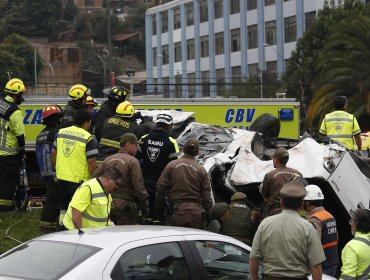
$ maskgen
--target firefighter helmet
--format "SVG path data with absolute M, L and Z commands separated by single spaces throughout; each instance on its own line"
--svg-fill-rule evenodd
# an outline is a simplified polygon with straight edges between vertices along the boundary
M 124 101 L 117 106 L 116 110 L 116 114 L 117 114 L 123 117 L 132 117 L 134 114 L 134 108 L 130 102 L 128 101 Z
M 324 200 L 324 196 L 320 188 L 316 185 L 307 185 L 306 187 L 306 191 L 307 193 L 305 197 L 304 196 L 304 200 L 308 201 L 323 200 Z
M 61 108 L 57 105 L 53 104 L 54 105 L 48 105 L 43 109 L 42 114 L 42 120 L 43 124 L 45 120 L 46 119 L 52 116 L 57 116 L 61 117 L 63 113 Z
M 108 99 L 117 102 L 121 102 L 125 101 L 126 98 L 129 93 L 129 92 L 127 89 L 120 85 L 116 85 L 118 86 L 111 87 L 113 88 L 107 93 Z
M 81 84 L 76 84 L 72 86 L 69 91 L 69 96 L 72 100 L 76 100 L 81 99 L 88 95 L 89 95 L 90 91 L 87 87 Z
M 86 105 L 91 105 L 95 106 L 98 105 L 98 104 L 95 98 L 94 98 L 90 95 L 88 95 L 86 99 Z
M 9 80 L 6 85 L 4 91 L 6 92 L 4 93 L 16 95 L 21 94 L 26 91 L 26 88 L 22 81 L 23 80 L 21 80 L 17 78 L 12 78 L 14 79 Z

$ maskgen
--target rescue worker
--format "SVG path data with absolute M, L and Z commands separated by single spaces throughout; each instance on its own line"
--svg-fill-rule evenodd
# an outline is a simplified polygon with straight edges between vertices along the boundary
M 25 130 L 22 113 L 18 105 L 20 105 L 24 100 L 22 96 L 26 89 L 26 88 L 21 80 L 17 78 L 14 78 L 8 81 L 4 89 L 4 96 L 1 97 L 0 102 L 0 120 L 1 124 L 0 131 L 0 194 L 0 211 L 9 211 L 14 210 L 14 196 L 16 191 L 16 187 L 19 182 L 19 170 L 21 159 L 25 153 Z
M 55 138 L 58 132 L 60 125 L 60 120 L 62 116 L 62 111 L 58 105 L 47 105 L 42 112 L 42 124 L 46 126 L 39 134 L 36 139 L 36 160 L 40 169 L 40 173 L 47 187 L 46 198 L 43 207 L 40 220 L 40 229 L 47 232 L 56 230 L 57 229 L 59 213 L 58 192 L 57 182 L 54 179 L 55 171 L 54 173 L 51 161 L 51 154 Z
M 304 184 L 296 180 L 288 183 L 283 186 L 280 191 L 282 213 L 266 218 L 261 223 L 258 228 L 253 240 L 249 261 L 250 265 L 251 279 L 255 280 L 259 279 L 258 270 L 263 267 L 263 280 L 300 279 L 307 279 L 308 274 L 312 274 L 312 280 L 322 280 L 322 271 L 321 264 L 325 259 L 325 257 L 321 243 L 315 230 L 311 223 L 301 217 L 299 213 L 303 206 L 303 199 L 306 195 Z
M 354 149 L 354 139 L 357 145 L 357 155 L 362 156 L 362 151 L 361 131 L 356 118 L 353 115 L 346 112 L 348 107 L 348 101 L 347 97 L 343 96 L 339 96 L 335 98 L 334 105 L 335 111 L 331 113 L 325 115 L 319 130 L 320 134 L 328 137 L 340 143 L 345 147 L 351 151 L 355 150 Z
M 358 209 L 354 211 L 352 218 L 350 222 L 351 226 L 351 231 L 355 238 L 348 242 L 342 251 L 342 255 L 341 257 L 343 265 L 342 266 L 340 280 L 370 279 L 370 209 Z
M 251 222 L 251 210 L 247 205 L 246 198 L 247 198 L 245 194 L 241 192 L 237 192 L 232 195 L 230 205 L 225 203 L 220 203 L 213 205 L 212 210 L 212 216 L 219 221 L 221 226 L 220 233 L 226 235 L 230 236 L 243 242 L 250 246 L 252 244 L 253 234 L 253 226 Z
M 172 160 L 177 159 L 179 154 L 179 149 L 176 140 L 169 136 L 173 123 L 173 118 L 167 114 L 158 114 L 156 121 L 156 128 L 146 135 L 141 138 L 142 143 L 140 147 L 141 152 L 136 156 L 141 160 L 142 174 L 143 174 L 145 187 L 149 195 L 150 214 L 149 216 L 153 218 L 154 215 L 153 210 L 156 191 L 156 185 L 161 174 L 166 165 Z
M 211 220 L 212 200 L 210 194 L 210 183 L 207 172 L 204 167 L 195 160 L 199 153 L 199 142 L 195 139 L 188 139 L 183 148 L 184 155 L 179 159 L 169 162 L 163 171 L 158 181 L 155 205 L 155 211 L 158 216 L 163 216 L 164 209 L 167 208 L 166 215 L 166 224 L 173 226 L 178 226 L 194 228 L 203 228 L 206 221 L 202 216 L 203 210 L 207 217 L 207 220 Z
M 61 225 L 69 203 L 70 202 L 75 191 L 80 184 L 88 180 L 92 175 L 96 169 L 96 158 L 97 152 L 96 143 L 92 136 L 88 131 L 90 126 L 92 117 L 91 113 L 84 109 L 81 109 L 76 112 L 74 116 L 74 121 L 75 125 L 66 128 L 60 129 L 54 142 L 52 153 L 52 164 L 56 171 L 56 178 L 58 179 L 60 186 L 59 196 L 60 206 L 60 211 L 59 224 Z
M 121 183 L 121 172 L 115 167 L 108 168 L 98 177 L 85 182 L 76 190 L 69 205 L 67 213 L 64 217 L 63 222 L 64 226 L 69 230 L 85 228 L 92 228 L 109 226 L 111 225 L 109 216 L 111 207 L 112 199 L 111 194 Z
M 138 138 L 142 136 L 141 127 L 138 125 L 133 117 L 134 115 L 134 108 L 130 102 L 126 101 L 119 104 L 116 110 L 116 115 L 106 120 L 103 126 L 101 133 L 102 137 L 98 146 L 99 153 L 98 158 L 98 163 L 99 163 L 109 156 L 117 153 L 120 148 L 120 137 L 125 133 L 131 133 L 135 134 Z
M 116 167 L 122 174 L 121 186 L 113 192 L 113 201 L 111 211 L 111 220 L 117 225 L 130 225 L 138 223 L 138 215 L 140 210 L 143 216 L 146 216 L 149 212 L 148 195 L 145 189 L 144 182 L 138 160 L 134 157 L 137 151 L 137 146 L 140 142 L 134 134 L 130 133 L 125 133 L 120 140 L 120 148 L 119 152 L 105 159 L 96 171 L 95 170 L 94 176 L 100 176 L 107 168 Z
M 122 86 L 118 85 L 111 88 L 107 95 L 108 100 L 103 103 L 100 108 L 95 115 L 93 123 L 95 128 L 95 135 L 98 141 L 100 141 L 102 134 L 103 126 L 106 120 L 114 116 L 116 112 L 117 106 L 121 103 L 125 101 L 129 93 L 129 91 Z
M 318 186 L 314 185 L 307 185 L 306 188 L 307 195 L 304 199 L 304 208 L 308 213 L 307 220 L 313 224 L 317 232 L 322 244 L 324 251 L 326 259 L 322 264 L 323 273 L 331 276 L 335 276 L 339 262 L 338 251 L 338 237 L 336 224 L 336 220 L 329 212 L 325 210 L 323 206 L 324 196 L 321 190 Z
M 93 114 L 93 112 L 94 108 L 98 105 L 97 101 L 93 96 L 89 95 L 86 98 L 86 105 L 85 103 L 86 110 Z
M 63 128 L 71 126 L 74 124 L 74 115 L 78 110 L 85 109 L 86 107 L 86 99 L 89 94 L 90 96 L 90 89 L 85 86 L 86 85 L 78 84 L 74 84 L 70 89 L 68 94 L 69 98 L 69 100 L 67 103 L 66 107 L 64 109 L 64 114 L 61 120 L 61 128 Z
M 263 215 L 264 217 L 271 216 L 282 212 L 280 205 L 280 190 L 284 184 L 292 180 L 302 177 L 302 174 L 297 170 L 286 166 L 289 159 L 289 155 L 288 151 L 284 148 L 277 148 L 272 158 L 273 164 L 275 170 L 268 172 L 263 179 L 261 192 L 264 199 Z

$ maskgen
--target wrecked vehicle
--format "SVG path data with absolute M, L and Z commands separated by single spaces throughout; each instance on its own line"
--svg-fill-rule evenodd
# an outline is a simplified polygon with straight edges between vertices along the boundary
M 236 129 L 227 129 L 195 123 L 190 123 L 177 140 L 179 145 L 183 145 L 187 139 L 192 137 L 199 139 L 201 154 L 199 160 L 205 167 L 209 173 L 215 202 L 228 202 L 232 193 L 239 191 L 245 193 L 250 207 L 255 209 L 261 208 L 263 199 L 259 191 L 259 187 L 266 173 L 274 169 L 271 158 L 275 149 L 271 147 L 271 141 L 268 149 L 264 143 L 264 139 L 258 132 Z M 287 166 L 299 170 L 308 183 L 318 185 L 323 191 L 325 198 L 324 206 L 336 218 L 339 237 L 339 246 L 340 250 L 352 237 L 348 222 L 353 211 L 358 208 L 370 208 L 370 168 L 368 164 L 356 155 L 347 151 L 342 147 L 336 144 L 323 145 L 308 136 L 295 143 L 281 139 L 275 143 L 275 148 L 282 146 L 287 147 L 290 157 Z

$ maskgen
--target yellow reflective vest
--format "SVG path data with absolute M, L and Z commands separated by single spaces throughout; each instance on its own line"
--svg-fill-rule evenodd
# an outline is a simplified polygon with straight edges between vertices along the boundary
M 353 136 L 358 134 L 361 132 L 360 128 L 356 119 L 353 115 L 341 110 L 337 110 L 329 114 L 326 114 L 319 131 L 322 134 L 327 136 L 335 141 L 337 141 L 344 145 L 344 146 L 350 150 L 353 150 L 354 146 L 354 140 Z
M 75 227 L 72 220 L 72 208 L 76 209 L 82 213 L 82 228 L 90 228 L 110 226 L 111 225 L 109 217 L 111 206 L 112 199 L 110 193 L 105 193 L 100 181 L 96 177 L 82 184 L 76 191 L 69 205 L 66 215 L 64 216 L 63 223 L 66 228 L 71 230 L 76 228 Z
M 59 130 L 54 146 L 57 148 L 56 169 L 56 175 L 57 179 L 77 183 L 82 183 L 90 178 L 87 161 L 86 150 L 86 145 L 92 138 L 91 134 L 87 131 L 82 128 L 75 126 L 64 128 Z
M 366 280 L 370 279 L 370 233 L 365 234 L 360 232 L 356 232 L 355 238 L 348 242 L 342 251 L 342 261 L 343 265 L 340 280 Z

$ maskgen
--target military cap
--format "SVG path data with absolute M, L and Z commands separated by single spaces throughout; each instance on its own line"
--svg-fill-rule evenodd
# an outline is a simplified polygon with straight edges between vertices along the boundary
M 192 155 L 196 155 L 198 153 L 199 149 L 199 144 L 198 140 L 194 139 L 195 138 L 191 138 L 187 140 L 183 148 L 184 153 L 187 154 Z
M 240 200 L 246 200 L 246 196 L 247 197 L 244 193 L 240 192 L 238 192 L 234 193 L 231 197 L 231 201 Z
M 289 159 L 289 154 L 287 150 L 285 148 L 281 147 L 281 148 L 276 149 L 274 154 L 273 157 L 280 161 L 285 161 Z
M 214 204 L 212 208 L 212 218 L 215 219 L 219 219 L 224 213 L 228 208 L 229 205 L 226 203 L 216 203 L 218 204 Z
M 136 135 L 132 133 L 126 133 L 121 136 L 120 141 L 122 143 L 129 143 L 138 144 L 142 144 L 143 142 L 137 139 Z
M 301 182 L 297 181 L 293 182 L 290 182 L 286 184 L 281 188 L 280 193 L 280 194 L 282 198 L 291 199 L 298 199 L 296 200 L 303 199 L 306 195 L 307 193 L 305 188 L 303 184 Z

